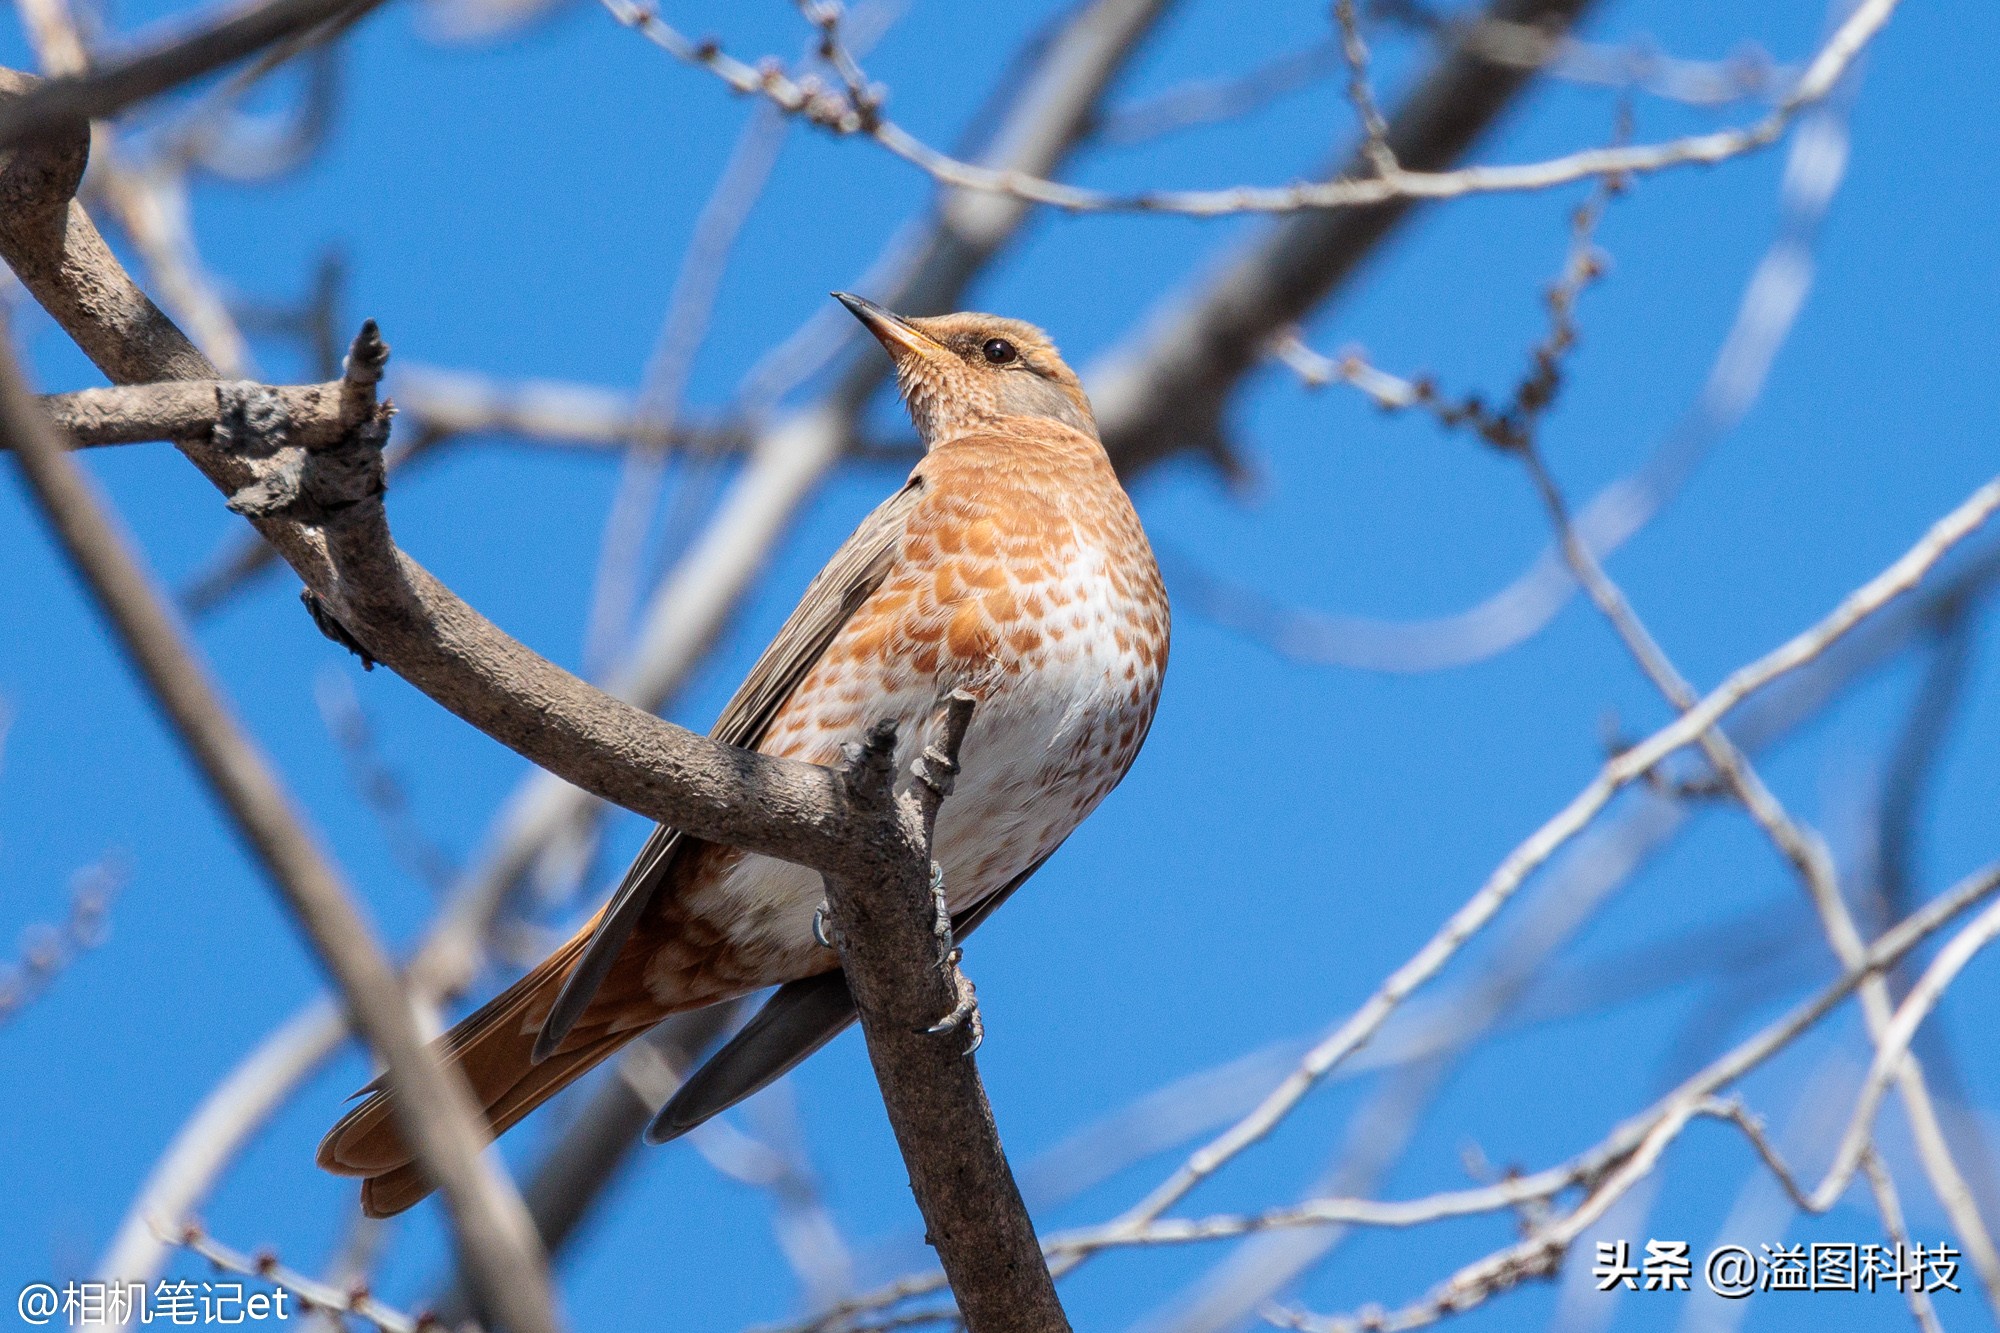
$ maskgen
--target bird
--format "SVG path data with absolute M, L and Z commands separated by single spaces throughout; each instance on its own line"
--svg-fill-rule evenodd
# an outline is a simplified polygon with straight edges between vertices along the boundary
M 1044 331 L 1024 321 L 973 312 L 907 318 L 851 293 L 833 293 L 889 353 L 898 390 L 925 451 L 902 487 L 875 509 L 827 562 L 710 731 L 716 741 L 817 764 L 833 764 L 884 719 L 896 723 L 898 773 L 907 773 L 928 719 L 944 696 L 962 689 L 975 699 L 953 794 L 938 816 L 931 849 L 956 935 L 964 936 L 1032 875 L 1125 776 L 1151 730 L 1171 642 L 1168 597 L 1144 529 L 1103 447 L 1084 387 Z M 695 838 L 657 827 L 606 904 L 574 937 L 439 1040 L 438 1056 L 463 1071 L 494 1137 L 667 1016 L 778 987 L 762 1011 L 683 1085 L 647 1132 L 653 1142 L 675 1137 L 782 1075 L 853 1021 L 855 1009 L 819 916 L 824 892 L 813 870 Z M 381 1218 L 409 1209 L 432 1189 L 396 1121 L 396 1090 L 379 1078 L 323 1138 L 318 1166 L 361 1181 L 362 1211 Z

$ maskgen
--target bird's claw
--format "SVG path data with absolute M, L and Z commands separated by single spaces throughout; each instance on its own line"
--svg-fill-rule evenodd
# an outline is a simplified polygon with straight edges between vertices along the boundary
M 811 926 L 813 937 L 822 948 L 832 949 L 836 948 L 829 931 L 829 904 L 823 900 L 814 910 Z
M 937 1024 L 920 1030 L 923 1034 L 932 1036 L 945 1035 L 969 1026 L 969 1039 L 965 1054 L 972 1055 L 983 1042 L 983 1026 L 975 999 L 968 995 L 960 1000 L 952 1012 Z
M 953 947 L 946 957 L 945 962 L 958 993 L 958 999 L 952 1011 L 938 1023 L 921 1030 L 926 1035 L 943 1035 L 964 1029 L 968 1034 L 968 1044 L 962 1054 L 972 1056 L 983 1043 L 983 1024 L 979 1011 L 974 985 L 957 966 L 963 951 Z

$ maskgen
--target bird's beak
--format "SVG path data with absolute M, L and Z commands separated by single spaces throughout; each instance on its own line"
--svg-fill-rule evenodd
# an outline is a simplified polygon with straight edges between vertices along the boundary
M 882 344 L 893 360 L 900 364 L 907 356 L 930 357 L 945 349 L 904 318 L 867 299 L 845 292 L 832 293 Z

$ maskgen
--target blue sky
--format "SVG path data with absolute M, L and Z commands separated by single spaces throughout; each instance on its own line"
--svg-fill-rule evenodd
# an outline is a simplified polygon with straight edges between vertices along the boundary
M 1404 677 L 1296 664 L 1182 606 L 1160 720 L 1132 777 L 969 951 L 989 1031 L 980 1060 L 1010 1151 L 1022 1166 L 1141 1095 L 1244 1054 L 1307 1039 L 1347 1013 L 1598 767 L 1607 715 L 1642 733 L 1669 716 L 1598 618 L 1579 602 L 1514 652 L 1463 669 Z M 691 224 L 749 107 L 585 5 L 491 43 L 439 44 L 414 9 L 390 6 L 355 35 L 336 137 L 308 172 L 272 187 L 201 186 L 194 207 L 205 256 L 232 293 L 290 298 L 330 247 L 347 256 L 346 323 L 375 316 L 403 362 L 630 387 L 639 382 Z M 1911 0 L 1863 63 L 1851 108 L 1851 160 L 1817 243 L 1817 281 L 1757 405 L 1612 570 L 1682 670 L 1704 687 L 1812 621 L 1994 472 L 2000 140 L 1987 57 L 2000 35 L 1992 7 Z M 0 940 L 64 912 L 68 877 L 115 847 L 132 866 L 106 941 L 1 1030 L 1 1287 L 84 1274 L 149 1166 L 204 1091 L 322 985 L 309 956 L 153 715 L 15 487 L 0 487 L 0 695 L 13 716 L 0 766 Z M 1396 619 L 1452 613 L 1497 590 L 1542 547 L 1547 529 L 1519 467 L 1479 445 L 1266 368 L 1230 413 L 1259 481 L 1245 493 L 1188 459 L 1142 477 L 1134 499 L 1160 547 L 1291 605 Z M 1577 498 L 1638 466 L 1692 403 L 1778 218 L 1783 150 L 1640 181 L 1601 224 L 1611 271 L 1581 302 L 1582 342 L 1543 438 L 1554 471 Z M 381 670 L 364 676 L 299 613 L 291 580 L 273 577 L 199 628 L 202 642 L 257 733 L 319 819 L 391 941 L 413 941 L 432 900 L 394 861 L 312 702 L 322 673 L 348 675 L 426 830 L 464 859 L 524 765 Z M 1580 188 L 1455 202 L 1423 212 L 1307 330 L 1316 347 L 1361 343 L 1383 367 L 1504 393 L 1545 324 L 1538 293 L 1561 264 Z M 1581 1149 L 1667 1084 L 1677 1041 L 1716 990 L 1708 981 L 1495 1038 L 1449 1072 L 1379 1192 L 1396 1198 L 1465 1183 L 1464 1150 L 1534 1169 Z M 482 441 L 459 448 L 393 492 L 391 518 L 409 550 L 506 629 L 566 665 L 578 661 L 612 462 Z M 724 1180 L 686 1144 L 646 1151 L 560 1273 L 575 1327 L 734 1328 L 798 1311 L 763 1194 Z M 689 397 L 717 405 L 755 358 L 847 285 L 930 193 L 924 177 L 869 146 L 795 132 L 731 266 Z M 1087 368 L 1168 293 L 1263 222 L 1042 216 L 973 290 L 972 305 L 1041 322 Z M 1756 918 L 1810 936 L 1796 883 L 1738 812 L 1703 809 L 1561 956 L 1629 960 L 1695 926 Z M 792 1092 L 832 1207 L 872 1278 L 919 1258 L 916 1216 L 856 1037 L 801 1069 Z M 229 1173 L 203 1215 L 219 1237 L 316 1269 L 341 1235 L 351 1190 L 311 1168 L 311 1145 L 368 1069 L 352 1051 L 299 1095 Z M 1233 124 L 1082 158 L 1073 177 L 1104 186 L 1282 181 L 1312 171 L 1351 129 L 1333 80 Z M 960 7 L 919 0 L 868 61 L 914 132 L 948 143 L 1050 5 Z M 1877 674 L 1769 754 L 1769 779 L 1849 859 L 1921 661 Z M 2000 713 L 1991 615 L 1976 630 L 1966 701 L 1921 821 L 1920 894 L 1992 859 Z M 818 565 L 897 474 L 856 466 L 825 487 L 781 549 L 760 592 L 671 715 L 704 727 Z M 1121 99 L 1242 68 L 1321 37 L 1323 6 L 1189 0 L 1136 62 Z M 170 449 L 145 445 L 89 459 L 167 581 L 185 581 L 242 525 Z M 1811 51 L 1825 19 L 1817 1 L 1609 0 L 1589 34 L 1713 58 L 1752 40 L 1785 61 Z M 1298 1293 L 1326 1311 L 1401 1301 L 1509 1237 L 1504 1218 L 1349 1242 Z M 1265 1207 L 1299 1197 L 1325 1170 L 1367 1082 L 1330 1088 L 1192 1202 L 1194 1212 Z M 1712 1242 L 1755 1164 L 1723 1130 L 1697 1128 L 1670 1158 L 1653 1205 L 1628 1234 Z M 1066 1289 L 1078 1328 L 1126 1328 L 1159 1311 L 1226 1249 L 1105 1258 Z M 1747 1086 L 1777 1130 L 1854 1081 L 1865 1055 L 1851 1013 Z M 1482 147 L 1486 160 L 1527 160 L 1608 138 L 1614 99 L 1600 90 L 1544 87 Z M 1942 1011 L 1973 1106 L 2000 1107 L 2000 1050 L 1989 1041 L 2000 967 L 1972 966 Z M 1755 1297 L 1737 1311 L 1750 1329 L 1881 1328 L 1906 1317 L 1889 1297 Z M 799 50 L 806 33 L 790 5 L 668 7 L 741 53 Z M 440 1272 L 442 1236 L 428 1208 L 400 1227 L 379 1290 L 415 1304 Z M 1040 1215 L 1045 1226 L 1103 1219 L 1172 1169 L 1169 1150 Z M 1787 989 L 1762 992 L 1704 1037 L 1715 1049 L 1831 973 L 1824 949 L 1807 937 Z M 1689 1303 L 1647 1294 L 1590 1303 L 1566 1327 L 1679 1328 Z M 1760 1239 L 1879 1240 L 1872 1210 L 1847 1204 L 1816 1222 L 1767 1213 Z M 1563 1318 L 1564 1289 L 1540 1286 L 1464 1319 L 1469 1330 L 1531 1328 Z M 45 319 L 21 322 L 47 389 L 98 382 Z M 1946 1234 L 1891 1111 L 1888 1141 L 1920 1237 Z M 1648 139 L 1717 124 L 1718 116 L 1641 99 L 1636 130 Z M 529 1162 L 563 1117 L 553 1109 L 508 1137 L 508 1161 Z M 273 379 L 307 374 L 291 348 L 256 348 Z M 1948 1328 L 1984 1327 L 1976 1297 L 1945 1298 Z M 1391 41 L 1381 55 L 1391 100 L 1412 52 Z M 18 30 L 0 24 L 0 61 L 24 63 Z M 614 860 L 644 835 L 629 816 L 615 826 Z

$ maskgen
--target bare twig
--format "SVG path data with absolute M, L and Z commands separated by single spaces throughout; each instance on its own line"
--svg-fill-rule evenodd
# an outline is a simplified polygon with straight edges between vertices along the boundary
M 1894 1178 L 1877 1152 L 1871 1149 L 1863 1157 L 1862 1166 L 1876 1199 L 1885 1230 L 1894 1245 L 1907 1250 L 1910 1240 Z M 1904 1294 L 1920 1333 L 1944 1333 L 1929 1294 L 1918 1284 L 1906 1284 Z
M 1121 472 L 1129 475 L 1178 452 L 1191 450 L 1213 459 L 1227 471 L 1239 470 L 1227 441 L 1224 416 L 1235 391 L 1262 359 L 1271 335 L 1300 321 L 1348 280 L 1418 202 L 1401 196 L 1366 208 L 1304 213 L 1284 219 L 1224 259 L 1087 377 L 1103 438 Z M 1435 172 L 1457 163 L 1530 81 L 1528 72 L 1497 66 L 1453 45 L 1403 99 L 1388 124 L 1388 144 L 1405 169 Z M 1587 8 L 1588 0 L 1492 0 L 1486 17 L 1564 29 Z M 1366 172 L 1367 162 L 1357 154 L 1336 162 L 1336 178 Z
M 1684 826 L 1683 812 L 1660 800 L 1633 802 L 1576 843 L 1474 976 L 1451 993 L 1407 1005 L 1366 1048 L 1332 1077 L 1352 1080 L 1421 1063 L 1445 1067 L 1489 1038 L 1527 1026 L 1595 1012 L 1705 976 L 1746 977 L 1761 963 L 1802 952 L 1779 943 L 1795 937 L 1795 927 L 1758 912 L 1569 968 L 1551 967 L 1550 960 L 1619 888 Z M 1282 1050 L 1267 1049 L 1179 1081 L 1110 1116 L 1023 1168 L 1024 1194 L 1042 1207 L 1052 1206 L 1207 1127 L 1219 1127 L 1248 1106 L 1281 1077 L 1290 1059 Z M 1327 1224 L 1415 1226 L 1429 1220 L 1421 1211 L 1340 1197 L 1221 1219 L 1163 1221 L 1124 1234 L 1097 1227 L 1048 1237 L 1048 1249 L 1059 1261 L 1067 1239 L 1080 1237 L 1078 1249 L 1130 1244 L 1175 1244 L 1234 1238 L 1279 1228 L 1326 1231 L 1311 1248 L 1322 1254 L 1335 1238 Z M 1315 1257 L 1309 1252 L 1283 1256 L 1293 1264 Z M 1467 1203 L 1449 1202 L 1444 1217 L 1479 1196 L 1467 1195 Z M 1273 1277 L 1267 1262 L 1260 1280 Z M 1370 1105 L 1389 1094 L 1373 1093 Z
M 1537 1184 L 1584 1185 L 1586 1196 L 1558 1220 L 1537 1228 L 1522 1242 L 1465 1266 L 1419 1301 L 1396 1310 L 1330 1319 L 1294 1311 L 1273 1311 L 1280 1326 L 1321 1333 L 1414 1329 L 1466 1311 L 1528 1280 L 1549 1275 L 1578 1236 L 1656 1165 L 1660 1155 L 1690 1121 L 1699 1117 L 1721 1118 L 1744 1130 L 1762 1160 L 1796 1196 L 1801 1193 L 1753 1121 L 1734 1104 L 1717 1100 L 1717 1093 L 1790 1044 L 1868 980 L 1878 978 L 1918 945 L 1971 905 L 2000 888 L 2000 864 L 1977 872 L 1878 939 L 1866 952 L 1860 966 L 1691 1077 L 1645 1112 L 1628 1120 L 1602 1142 L 1570 1163 L 1535 1176 Z
M 1899 0 L 1865 0 L 1833 34 L 1770 113 L 1752 124 L 1644 146 L 1586 150 L 1536 163 L 1470 167 L 1444 172 L 1400 167 L 1313 185 L 1114 193 L 1067 185 L 1020 171 L 979 167 L 936 149 L 881 114 L 876 104 L 863 105 L 810 79 L 794 80 L 773 63 L 751 66 L 724 53 L 714 41 L 694 42 L 651 11 L 625 0 L 603 0 L 614 16 L 680 60 L 709 71 L 735 92 L 763 97 L 784 111 L 837 135 L 864 135 L 947 186 L 988 191 L 1074 212 L 1125 211 L 1207 217 L 1254 212 L 1272 213 L 1363 207 L 1398 199 L 1440 199 L 1487 193 L 1537 190 L 1599 176 L 1647 174 L 1682 166 L 1715 164 L 1765 147 L 1779 139 L 1801 112 L 1830 94 L 1842 75 L 1892 14 Z
M 350 11 L 278 43 L 202 97 L 164 133 L 158 151 L 166 160 L 241 183 L 269 180 L 307 165 L 328 142 L 334 124 L 341 83 L 341 40 L 366 13 Z M 304 56 L 304 87 L 294 106 L 273 115 L 250 115 L 241 110 L 240 102 L 271 74 Z
M 191 201 L 186 177 L 170 164 L 158 161 L 128 161 L 110 130 L 100 124 L 94 136 L 93 167 L 86 194 L 108 211 L 133 245 L 162 300 L 190 331 L 195 341 L 226 376 L 239 377 L 254 373 L 254 365 L 245 336 L 196 247 L 190 217 Z
M 1462 39 L 1489 61 L 1542 71 L 1546 76 L 1580 84 L 1641 91 L 1656 97 L 1708 108 L 1750 98 L 1776 96 L 1796 81 L 1798 69 L 1776 64 L 1765 50 L 1748 44 L 1721 60 L 1693 60 L 1665 55 L 1645 38 L 1620 44 L 1592 43 L 1527 24 L 1443 16 L 1408 0 L 1373 5 L 1374 14 L 1438 37 Z
M 1950 741 L 1953 723 L 1962 716 L 1973 659 L 1977 601 L 1943 598 L 1926 622 L 1926 665 L 1902 725 L 1889 746 L 1856 872 L 1862 889 L 1856 908 L 1872 918 L 1876 931 L 1907 913 L 1914 904 L 1918 881 L 1920 819 Z M 1968 1109 L 1973 1105 L 1947 1023 L 1940 1022 L 1920 1028 L 1913 1047 L 1937 1096 L 1939 1113 L 1979 1197 L 1989 1208 L 2000 1195 L 2000 1177 L 1986 1125 Z M 1889 978 L 1891 996 L 1900 994 L 1912 977 Z
M 1480 890 L 1355 1013 L 1310 1052 L 1293 1075 L 1254 1112 L 1202 1150 L 1126 1215 L 1126 1220 L 1154 1218 L 1247 1147 L 1264 1137 L 1318 1081 L 1368 1039 L 1405 997 L 1437 973 L 1472 935 L 1489 922 L 1525 879 L 1609 803 L 1611 796 L 1675 751 L 1695 742 L 1748 695 L 1812 660 L 1897 595 L 1911 588 L 1944 554 L 2000 508 L 2000 479 L 1994 480 L 1937 523 L 1907 554 L 1847 596 L 1830 616 L 1772 652 L 1737 671 L 1673 723 L 1607 763 L 1589 786 L 1508 856 Z
M 1884 1093 L 1908 1066 L 1909 1045 L 1919 1026 L 1941 1000 L 1946 989 L 1974 956 L 2000 934 L 2000 909 L 1990 907 L 1962 929 L 1941 949 L 1890 1019 L 1875 1035 L 1876 1051 L 1847 1128 L 1823 1181 L 1801 1204 L 1813 1212 L 1824 1212 L 1840 1198 L 1870 1148 L 1874 1120 Z
M 1796 79 L 1797 70 L 1776 65 L 1762 49 L 1749 45 L 1728 58 L 1712 61 L 1679 58 L 1663 54 L 1644 40 L 1618 45 L 1590 43 L 1540 26 L 1487 18 L 1454 25 L 1426 13 L 1414 21 L 1426 34 L 1461 42 L 1488 61 L 1533 71 L 1542 77 L 1621 90 L 1631 89 L 1667 100 L 1708 107 L 1773 95 Z M 1098 137 L 1108 145 L 1129 146 L 1190 128 L 1238 119 L 1334 73 L 1345 65 L 1341 38 L 1337 36 L 1277 56 L 1238 75 L 1196 80 L 1109 110 L 1098 127 Z M 1379 16 L 1392 7 L 1379 4 L 1369 6 L 1370 16 Z M 1386 16 L 1401 21 L 1409 17 L 1398 8 Z
M 1576 1239 L 1657 1166 L 1664 1152 L 1694 1118 L 1730 1118 L 1728 1105 L 1704 1097 L 1675 1106 L 1653 1126 L 1630 1153 L 1566 1213 L 1537 1228 L 1521 1242 L 1465 1266 L 1418 1301 L 1392 1311 L 1373 1309 L 1362 1315 L 1325 1318 L 1290 1308 L 1267 1308 L 1264 1318 L 1275 1326 L 1305 1333 L 1359 1333 L 1364 1329 L 1392 1333 L 1422 1327 L 1473 1308 L 1528 1281 L 1553 1275 Z
M 592 385 L 536 380 L 506 382 L 467 372 L 405 367 L 393 374 L 398 415 L 385 463 L 392 477 L 436 457 L 468 436 L 492 436 L 534 447 L 602 454 L 647 447 L 702 458 L 742 452 L 749 438 L 745 429 L 725 423 L 684 422 L 665 430 L 645 415 L 631 395 Z M 232 537 L 181 593 L 185 612 L 198 618 L 216 610 L 280 562 L 276 550 L 253 533 Z
M 180 165 L 159 160 L 132 161 L 111 124 L 102 121 L 92 127 L 92 167 L 88 185 L 93 197 L 107 205 L 141 256 L 168 304 L 193 331 L 198 344 L 232 377 L 245 374 L 249 363 L 245 341 L 204 269 L 189 228 L 186 182 Z M 45 75 L 76 76 L 87 73 L 91 57 L 68 0 L 17 0 Z
M 556 448 L 573 448 L 592 453 L 638 447 L 704 453 L 738 453 L 745 443 L 742 431 L 682 422 L 664 426 L 651 420 L 634 395 L 590 385 L 530 379 L 510 382 L 463 371 L 404 365 L 395 373 L 393 385 L 401 423 L 406 421 L 441 439 L 469 435 L 495 435 Z
M 1468 424 L 1493 445 L 1521 459 L 1548 514 L 1566 564 L 1649 679 L 1683 714 L 1696 705 L 1696 694 L 1663 652 L 1627 599 L 1575 531 L 1564 497 L 1539 455 L 1536 426 L 1561 381 L 1562 354 L 1575 343 L 1574 305 L 1577 294 L 1598 272 L 1591 241 L 1601 202 L 1580 208 L 1574 224 L 1575 238 L 1564 276 L 1550 291 L 1551 332 L 1534 354 L 1534 371 L 1519 384 L 1510 407 L 1495 414 L 1474 397 L 1457 404 L 1439 398 L 1427 385 L 1413 386 L 1383 401 L 1389 406 L 1419 405 L 1428 408 L 1448 429 Z M 1697 740 L 1720 782 L 1739 800 L 1803 882 L 1835 954 L 1846 966 L 1854 966 L 1865 946 L 1844 899 L 1824 841 L 1797 821 L 1765 784 L 1745 755 L 1718 729 L 1708 729 Z M 2000 1257 L 1945 1138 L 1919 1066 L 1913 1056 L 1898 1063 L 1896 1075 L 1923 1163 L 1984 1282 L 1990 1302 L 2000 1311 Z M 1871 1035 L 1880 1045 L 1891 1022 L 1886 983 L 1873 977 L 1862 986 L 1863 1009 Z
M 1708 729 L 1698 740 L 1710 764 L 1798 875 L 1816 909 L 1829 944 L 1844 966 L 1853 967 L 1866 950 L 1822 839 L 1799 823 L 1765 784 L 1750 761 L 1719 729 Z M 1529 437 L 1520 442 L 1519 453 L 1546 505 L 1566 559 L 1582 585 L 1657 689 L 1683 714 L 1697 704 L 1694 692 L 1647 630 L 1625 596 L 1573 532 L 1562 496 Z M 1946 1140 L 1918 1061 L 1905 1050 L 1893 1066 L 1920 1158 L 1981 1279 L 1991 1306 L 2000 1314 L 2000 1254 Z M 1871 1038 L 1882 1051 L 1895 1030 L 1886 982 L 1872 977 L 1861 988 L 1863 1012 Z
M 41 924 L 29 927 L 22 935 L 19 961 L 0 966 L 0 1026 L 12 1020 L 26 1007 L 34 1002 L 79 956 L 99 946 L 107 934 L 109 909 L 131 874 L 123 856 L 113 853 L 77 871 L 71 878 L 69 912 L 59 925 Z
M 442 1327 L 429 1313 L 413 1317 L 379 1301 L 364 1288 L 343 1290 L 315 1280 L 285 1266 L 271 1250 L 248 1256 L 217 1241 L 195 1221 L 173 1224 L 161 1219 L 154 1224 L 163 1240 L 201 1256 L 219 1269 L 262 1279 L 295 1297 L 303 1312 L 328 1311 L 360 1319 L 385 1333 L 422 1333 Z
M 346 1219 L 342 1237 L 332 1259 L 323 1269 L 323 1284 L 334 1289 L 356 1293 L 370 1290 L 369 1276 L 394 1230 L 394 1224 L 389 1220 L 354 1214 Z M 342 1311 L 322 1309 L 313 1312 L 308 1333 L 349 1333 Z
M 1333 12 L 1339 31 L 1342 56 L 1348 71 L 1347 94 L 1364 132 L 1361 153 L 1377 175 L 1386 179 L 1400 169 L 1394 151 L 1388 141 L 1388 128 L 1378 108 L 1369 80 L 1369 52 L 1362 34 L 1355 0 L 1334 0 Z
M 1753 406 L 1813 282 L 1815 238 L 1848 162 L 1843 106 L 1828 102 L 1802 121 L 1790 142 L 1780 195 L 1782 226 L 1744 286 L 1734 322 L 1718 349 L 1698 398 L 1640 469 L 1605 486 L 1574 514 L 1578 534 L 1601 560 L 1645 529 L 1682 487 L 1704 456 Z M 1494 656 L 1540 631 L 1568 602 L 1578 587 L 1554 541 L 1501 589 L 1464 611 L 1427 619 L 1389 619 L 1335 614 L 1278 604 L 1258 592 L 1177 559 L 1174 582 L 1179 599 L 1296 661 L 1413 673 L 1463 665 Z M 1358 353 L 1329 358 L 1308 352 L 1292 336 L 1280 335 L 1273 348 L 1309 385 L 1357 377 L 1357 387 L 1383 405 L 1412 405 L 1419 381 L 1378 374 Z

